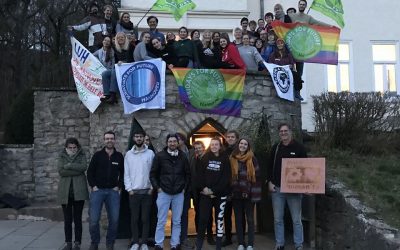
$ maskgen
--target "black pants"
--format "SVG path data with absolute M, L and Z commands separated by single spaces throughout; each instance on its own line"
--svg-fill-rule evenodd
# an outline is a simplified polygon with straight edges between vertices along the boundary
M 219 197 L 211 198 L 207 196 L 201 194 L 200 197 L 200 205 L 199 203 L 200 209 L 199 230 L 197 235 L 196 246 L 196 250 L 201 250 L 203 244 L 205 233 L 209 218 L 209 212 L 213 206 L 215 211 L 216 235 L 217 235 L 216 242 L 216 250 L 220 250 L 221 246 L 224 229 L 224 213 L 226 202 L 227 197 Z
M 131 213 L 131 220 L 132 242 L 134 244 L 139 244 L 139 225 L 141 225 L 142 237 L 142 243 L 146 243 L 149 235 L 150 225 L 150 217 L 152 197 L 150 194 L 134 194 L 129 196 L 129 202 Z
M 196 233 L 200 232 L 199 231 L 200 210 L 200 195 L 201 197 L 200 191 L 197 191 L 193 192 L 193 199 L 195 214 L 195 225 Z M 208 237 L 211 237 L 213 234 L 212 225 L 213 227 L 213 219 L 212 208 L 210 208 L 209 214 L 209 218 L 206 231 Z
M 157 219 L 158 209 L 156 204 L 157 196 L 157 192 L 153 192 L 152 197 L 151 208 L 150 223 L 150 227 L 149 238 L 150 238 L 154 239 L 158 218 Z
M 243 215 L 244 213 L 247 220 L 248 230 L 248 246 L 254 246 L 254 234 L 255 230 L 254 213 L 254 203 L 250 201 L 252 200 L 246 199 L 233 199 L 232 201 L 233 209 L 235 213 L 235 219 L 237 232 L 236 232 L 238 240 L 238 245 L 242 245 L 245 246 L 244 236 L 245 232 L 244 230 L 246 226 L 246 221 L 243 221 Z
M 224 222 L 226 239 L 229 241 L 231 241 L 232 237 L 232 213 L 233 209 L 232 200 L 228 200 L 226 203 L 225 211 L 224 216 Z M 247 231 L 246 230 L 246 219 L 244 211 L 243 210 L 242 217 L 242 223 L 243 221 L 242 228 L 243 232 Z M 237 229 L 238 225 L 236 225 L 236 231 L 239 230 Z M 236 213 L 235 216 L 237 216 Z
M 74 224 L 75 238 L 75 242 L 77 242 L 81 243 L 82 237 L 82 213 L 84 205 L 84 200 L 75 201 L 73 198 L 69 198 L 68 203 L 66 204 L 62 204 L 63 213 L 64 217 L 64 224 L 65 242 L 72 242 L 72 221 Z

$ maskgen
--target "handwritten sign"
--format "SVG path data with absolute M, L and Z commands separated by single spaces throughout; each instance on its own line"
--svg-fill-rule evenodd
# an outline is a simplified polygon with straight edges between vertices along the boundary
M 281 188 L 281 192 L 286 193 L 308 193 L 321 194 L 325 193 L 325 158 L 283 158 L 282 161 Z

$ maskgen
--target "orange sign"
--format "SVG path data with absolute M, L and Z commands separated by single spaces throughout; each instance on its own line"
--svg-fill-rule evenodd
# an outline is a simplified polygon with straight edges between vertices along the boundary
M 281 193 L 304 193 L 325 194 L 325 158 L 283 158 L 282 161 L 281 188 Z

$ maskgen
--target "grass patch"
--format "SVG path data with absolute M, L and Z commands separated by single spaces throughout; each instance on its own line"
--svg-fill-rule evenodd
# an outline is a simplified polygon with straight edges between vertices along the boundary
M 337 150 L 333 149 L 328 151 L 322 151 L 314 150 L 313 154 L 325 156 L 327 160 L 327 178 L 334 177 L 344 182 L 349 188 L 360 196 L 360 200 L 370 207 L 377 211 L 377 216 L 381 218 L 388 224 L 400 229 L 400 215 L 399 211 L 400 203 L 400 156 L 396 155 L 384 155 L 380 156 L 366 155 L 361 155 L 346 151 Z

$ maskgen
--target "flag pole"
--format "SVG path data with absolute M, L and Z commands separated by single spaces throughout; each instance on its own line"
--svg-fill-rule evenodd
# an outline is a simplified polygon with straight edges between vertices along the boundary
M 144 15 L 139 21 L 136 26 L 137 28 L 138 26 L 144 18 L 150 11 L 153 7 L 154 6 L 150 7 Z

